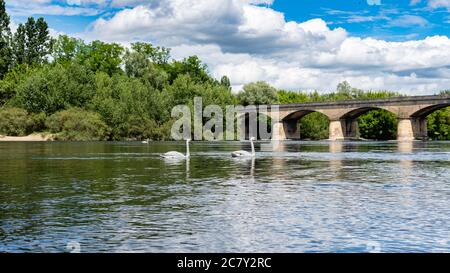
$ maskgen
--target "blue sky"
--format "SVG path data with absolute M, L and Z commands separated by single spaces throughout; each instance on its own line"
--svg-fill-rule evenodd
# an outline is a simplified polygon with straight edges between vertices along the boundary
M 352 35 L 363 37 L 373 37 L 393 41 L 404 41 L 412 38 L 419 39 L 435 35 L 450 35 L 450 18 L 448 9 L 443 6 L 436 9 L 428 8 L 428 1 L 394 0 L 286 0 L 278 0 L 269 5 L 272 9 L 284 13 L 286 20 L 299 22 L 321 17 L 332 27 L 343 27 Z M 52 5 L 70 8 L 81 7 L 92 10 L 91 14 L 87 12 L 70 16 L 45 14 L 45 10 L 27 11 L 25 6 L 18 9 L 13 5 L 8 5 L 9 2 L 16 2 L 7 0 L 7 6 L 12 7 L 14 11 L 19 10 L 13 18 L 18 22 L 24 22 L 29 15 L 42 16 L 46 18 L 52 28 L 58 31 L 68 33 L 77 33 L 85 31 L 94 21 L 101 17 L 109 17 L 122 9 L 134 7 L 126 4 L 122 7 L 104 7 L 94 4 L 79 5 L 69 4 L 64 1 L 48 1 Z M 260 4 L 264 6 L 268 4 Z
M 436 9 L 428 8 L 428 1 L 420 1 L 413 5 L 410 0 L 374 0 L 370 1 L 358 0 L 306 0 L 298 1 L 288 0 L 286 1 L 274 1 L 273 8 L 284 12 L 287 20 L 304 21 L 309 19 L 318 17 L 323 19 L 333 26 L 343 27 L 353 35 L 364 37 L 375 37 L 390 40 L 407 40 L 412 37 L 417 38 L 423 38 L 427 36 L 438 35 L 449 35 L 450 31 L 449 16 L 448 10 L 443 7 Z
M 54 35 L 64 33 L 90 41 L 96 39 L 120 43 L 126 46 L 135 41 L 145 41 L 172 48 L 172 57 L 179 59 L 194 54 L 200 56 L 209 67 L 211 74 L 217 78 L 227 74 L 231 79 L 234 89 L 238 90 L 246 83 L 263 79 L 278 88 L 294 90 L 307 90 L 332 91 L 343 79 L 358 88 L 393 90 L 409 94 L 433 94 L 450 87 L 450 0 L 245 0 L 6 0 L 8 12 L 12 15 L 14 25 L 25 21 L 28 16 L 43 16 L 48 21 Z

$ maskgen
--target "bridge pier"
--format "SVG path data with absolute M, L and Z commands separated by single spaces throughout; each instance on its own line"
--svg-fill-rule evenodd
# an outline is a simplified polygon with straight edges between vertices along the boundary
M 358 139 L 360 138 L 359 127 L 357 119 L 346 119 L 342 121 L 342 122 L 344 126 L 344 138 L 347 139 Z
M 279 120 L 278 121 L 274 120 L 272 120 L 272 140 L 278 140 L 276 141 L 286 140 L 286 136 L 284 126 L 284 122 Z
M 397 139 L 399 141 L 412 141 L 416 139 L 427 139 L 428 135 L 427 134 L 427 121 L 425 117 L 416 117 L 418 118 L 412 117 L 414 118 L 401 118 L 398 120 Z
M 332 141 L 340 140 L 344 140 L 343 123 L 342 125 L 343 121 L 341 120 L 331 120 L 329 126 L 329 140 L 334 140 Z
M 397 138 L 397 140 L 400 141 L 410 141 L 414 140 L 414 136 L 412 124 L 411 119 L 408 118 L 398 119 Z
M 425 140 L 428 139 L 427 121 L 426 117 L 419 117 L 415 118 L 412 118 L 412 125 L 415 139 Z
M 426 117 L 435 111 L 450 106 L 450 95 L 446 95 L 402 97 L 368 100 L 356 100 L 329 102 L 301 103 L 280 105 L 274 105 L 269 108 L 260 106 L 258 111 L 272 118 L 272 139 L 280 140 L 291 139 L 300 139 L 301 128 L 298 125 L 298 120 L 312 112 L 318 112 L 324 114 L 330 120 L 329 131 L 329 139 L 333 140 L 356 139 L 360 137 L 358 125 L 356 119 L 363 114 L 369 111 L 379 109 L 385 110 L 395 114 L 398 118 L 397 140 L 402 141 L 410 141 L 416 139 L 427 139 L 427 126 Z M 249 110 L 239 110 L 244 113 Z

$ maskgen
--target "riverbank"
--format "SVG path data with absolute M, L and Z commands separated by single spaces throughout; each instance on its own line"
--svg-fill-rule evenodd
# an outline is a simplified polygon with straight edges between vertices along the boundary
M 0 135 L 0 142 L 8 142 L 6 141 L 15 142 L 33 142 L 46 141 L 50 141 L 53 139 L 52 135 L 36 134 L 31 134 L 31 135 L 19 137 L 7 136 Z

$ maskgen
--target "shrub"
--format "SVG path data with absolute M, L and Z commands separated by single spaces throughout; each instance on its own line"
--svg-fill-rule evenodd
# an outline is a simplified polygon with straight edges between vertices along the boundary
M 359 128 L 361 137 L 366 139 L 381 140 L 389 140 L 396 139 L 397 131 L 397 119 L 395 115 L 385 110 L 373 110 L 369 112 L 360 116 L 358 119 Z
M 56 134 L 55 138 L 58 140 L 80 141 L 99 140 L 105 140 L 108 138 L 109 130 L 108 126 L 102 121 L 100 115 L 97 113 L 88 111 L 78 108 L 72 108 L 70 109 L 58 112 L 47 118 L 46 123 L 47 127 L 51 130 L 51 132 Z
M 324 115 L 318 112 L 314 112 L 304 117 L 300 120 L 300 135 L 302 139 L 309 139 L 314 140 L 327 139 L 329 136 L 329 122 L 328 118 Z
M 17 95 L 15 99 L 15 103 L 30 112 L 37 113 L 44 112 L 47 114 L 52 114 L 58 111 L 72 106 L 77 107 L 85 105 L 93 96 L 95 92 L 94 79 L 94 75 L 85 68 L 76 64 L 72 64 L 68 67 L 58 64 L 54 65 L 46 65 L 38 69 L 17 86 Z
M 450 107 L 449 107 L 436 111 L 428 116 L 428 135 L 430 139 L 437 140 L 450 140 Z
M 26 110 L 19 108 L 6 108 L 0 110 L 0 134 L 3 134 L 11 136 L 23 136 L 28 134 L 31 121 Z

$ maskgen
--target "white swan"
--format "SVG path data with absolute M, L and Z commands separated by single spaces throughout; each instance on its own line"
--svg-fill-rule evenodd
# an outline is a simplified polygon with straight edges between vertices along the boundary
M 189 139 L 187 140 L 186 141 L 186 155 L 183 154 L 179 152 L 173 151 L 168 152 L 160 155 L 162 158 L 171 159 L 181 159 L 186 158 L 187 160 L 190 156 L 189 143 L 191 140 Z
M 251 137 L 250 140 L 251 144 L 251 148 L 252 152 L 251 153 L 247 151 L 239 150 L 241 151 L 236 151 L 231 153 L 232 157 L 255 157 L 255 150 L 253 141 L 256 139 L 253 137 Z
M 149 144 L 150 140 L 148 139 L 144 140 L 146 141 L 142 141 L 142 144 Z

